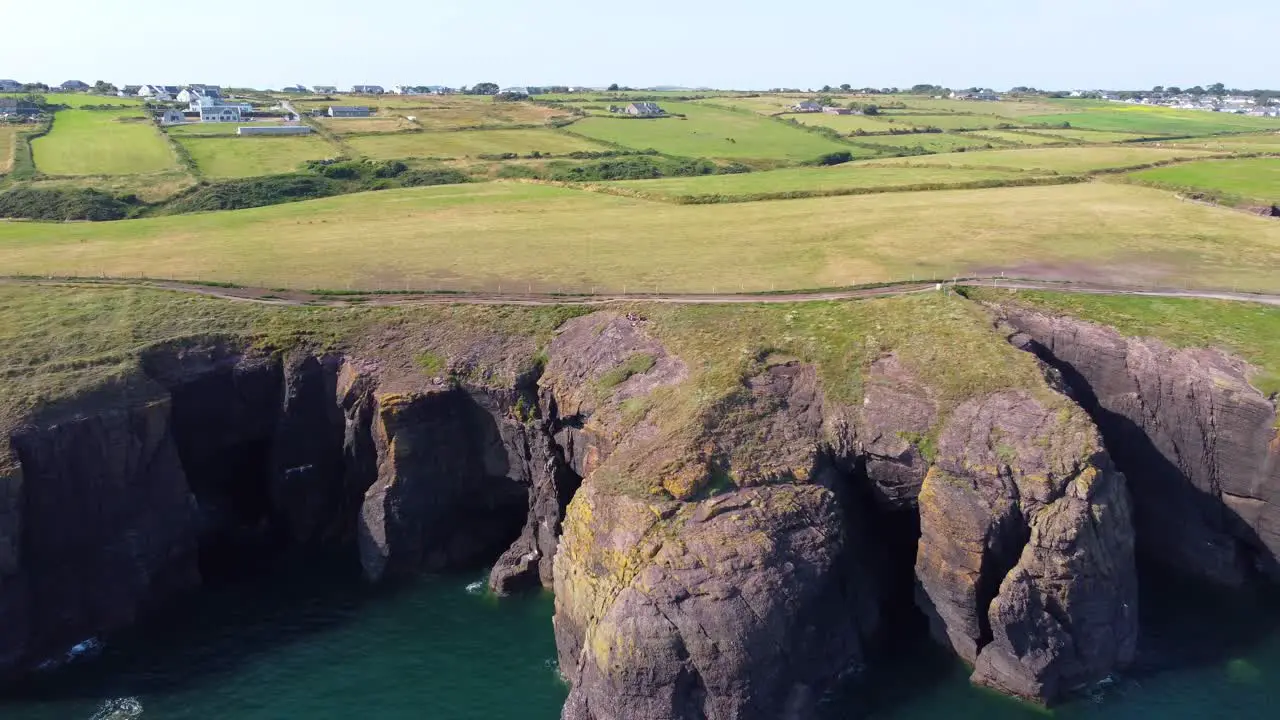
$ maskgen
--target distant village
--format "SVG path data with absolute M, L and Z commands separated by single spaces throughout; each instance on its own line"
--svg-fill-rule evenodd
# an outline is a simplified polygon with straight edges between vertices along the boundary
M 309 134 L 313 128 L 302 123 L 300 115 L 286 98 L 269 107 L 229 97 L 219 86 L 206 84 L 172 85 L 143 84 L 119 87 L 100 81 L 93 85 L 73 79 L 56 86 L 0 79 L 0 93 L 85 93 L 141 99 L 156 108 L 155 119 L 163 125 L 202 123 L 240 123 L 255 120 L 274 120 L 280 122 L 256 124 L 239 129 L 240 134 Z M 940 87 L 920 85 L 908 90 L 870 88 L 854 92 L 881 94 L 904 92 L 928 94 L 935 98 L 977 102 L 993 102 L 1030 95 L 1087 99 L 1179 109 L 1230 113 L 1261 117 L 1280 117 L 1280 107 L 1270 93 L 1241 94 L 1218 85 L 1188 89 L 1157 87 L 1148 92 L 1089 90 L 1045 93 L 1029 88 L 1016 88 L 1006 95 L 984 87 L 950 92 Z M 530 87 L 526 86 L 504 87 L 484 82 L 470 89 L 433 85 L 421 86 L 395 85 L 388 89 L 378 85 L 355 85 L 345 90 L 328 85 L 282 87 L 284 95 L 317 96 L 448 95 L 458 93 L 490 95 L 500 100 L 518 100 L 549 93 L 609 92 L 631 88 L 566 86 Z M 0 120 L 37 122 L 43 111 L 27 99 L 0 96 Z M 636 117 L 660 117 L 667 114 L 653 102 L 636 101 L 627 105 L 609 105 L 609 112 Z M 798 113 L 857 114 L 863 110 L 808 99 L 789 108 Z M 369 117 L 374 109 L 364 105 L 334 105 L 308 112 L 335 118 Z M 838 89 L 827 86 L 822 91 L 850 91 L 847 85 Z

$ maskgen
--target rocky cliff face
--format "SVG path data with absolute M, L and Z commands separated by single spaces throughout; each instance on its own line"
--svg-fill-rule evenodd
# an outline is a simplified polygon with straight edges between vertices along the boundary
M 510 547 L 494 574 L 497 590 L 549 581 L 561 513 L 572 487 L 544 420 L 516 406 L 533 396 L 532 378 L 510 373 L 508 383 L 456 381 L 392 366 L 381 359 L 329 354 L 259 355 L 228 342 L 156 347 L 142 357 L 136 383 L 144 390 L 65 404 L 66 409 L 36 417 L 8 438 L 15 462 L 0 479 L 0 670 L 22 669 L 55 657 L 78 641 L 127 626 L 148 610 L 212 579 L 249 572 L 281 552 L 327 547 L 355 549 L 370 580 L 490 562 Z
M 173 597 L 282 552 L 328 547 L 350 552 L 372 581 L 495 562 L 489 585 L 500 594 L 539 584 L 556 588 L 555 630 L 562 671 L 572 685 L 565 718 L 810 718 L 826 687 L 875 660 L 876 640 L 894 632 L 894 611 L 915 603 L 938 642 L 972 665 L 974 682 L 1045 703 L 1124 668 L 1133 658 L 1138 629 L 1134 545 L 1153 547 L 1205 577 L 1229 584 L 1274 568 L 1277 547 L 1275 406 L 1247 385 L 1248 368 L 1216 352 L 1175 350 L 1078 322 L 1007 309 L 1017 340 L 1056 367 L 1080 405 L 1053 390 L 1059 381 L 982 324 L 983 337 L 1026 366 L 1010 383 L 973 390 L 885 343 L 857 368 L 858 393 L 835 392 L 829 366 L 762 346 L 759 337 L 717 339 L 743 347 L 700 346 L 635 313 L 601 311 L 565 322 L 537 366 L 533 341 L 489 334 L 450 343 L 445 358 L 420 358 L 404 340 L 331 352 L 256 353 L 232 341 L 161 346 L 144 353 L 129 394 L 87 397 L 33 417 L 8 439 L 15 463 L 0 471 L 0 668 L 27 668 L 90 636 L 122 628 Z
M 927 439 L 939 420 L 939 399 L 892 354 L 872 364 L 860 406 L 829 402 L 812 366 L 789 360 L 763 363 L 694 427 L 673 430 L 654 417 L 627 420 L 627 407 L 691 381 L 687 364 L 651 336 L 644 320 L 601 314 L 571 321 L 552 345 L 544 386 L 576 420 L 570 444 L 585 486 L 572 503 L 555 569 L 556 630 L 562 668 L 572 685 L 565 718 L 742 718 L 809 717 L 827 683 L 864 663 L 866 639 L 879 628 L 879 606 L 892 597 L 867 520 L 870 513 L 919 509 L 921 534 L 916 565 L 919 605 L 933 620 L 937 638 L 975 666 L 974 681 L 1042 702 L 1101 679 L 1132 661 L 1137 631 L 1137 598 L 1127 492 L 1086 415 L 1065 400 L 1047 405 L 1028 392 L 1001 392 L 963 404 L 947 417 L 933 447 Z M 620 385 L 604 384 L 639 351 L 652 360 Z M 640 474 L 649 489 L 621 486 L 617 477 Z
M 1151 560 L 1220 584 L 1236 587 L 1257 573 L 1280 581 L 1280 440 L 1277 435 L 1276 405 L 1249 384 L 1250 369 L 1241 360 L 1212 349 L 1174 349 L 1156 339 L 1122 337 L 1113 329 L 1013 306 L 999 308 L 1000 316 L 1011 329 L 1013 341 L 1060 369 L 1072 391 L 1096 421 L 1118 465 L 1130 480 L 1134 497 L 1133 508 L 1139 546 Z

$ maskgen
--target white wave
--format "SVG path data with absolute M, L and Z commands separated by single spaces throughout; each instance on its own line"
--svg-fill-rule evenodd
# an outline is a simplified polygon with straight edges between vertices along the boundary
M 134 720 L 141 717 L 143 713 L 143 706 L 137 698 L 128 697 L 126 698 L 118 698 L 104 701 L 90 720 Z
M 482 580 L 476 581 L 466 585 L 465 589 L 468 594 L 477 595 L 483 594 L 486 585 L 485 581 Z

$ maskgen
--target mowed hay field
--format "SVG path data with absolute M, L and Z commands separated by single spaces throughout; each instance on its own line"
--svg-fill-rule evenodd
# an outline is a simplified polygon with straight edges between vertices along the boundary
M 932 168 L 883 168 L 846 164 L 830 167 L 781 169 L 766 172 L 610 182 L 603 185 L 655 197 L 676 198 L 684 196 L 719 195 L 727 197 L 795 193 L 833 193 L 874 189 L 888 191 L 943 185 L 963 185 L 969 183 L 1015 181 L 1028 179 L 1028 174 L 995 170 Z
M 914 134 L 879 136 L 858 136 L 850 140 L 859 144 L 878 146 L 886 148 L 920 148 L 931 153 L 944 153 L 963 148 L 983 148 L 1001 145 L 984 139 L 980 139 L 957 134 L 931 133 L 914 133 Z
M 484 154 L 516 153 L 526 155 L 536 151 L 545 154 L 563 154 L 579 151 L 601 151 L 609 148 L 592 141 L 547 129 L 519 129 L 515 130 L 484 130 L 385 134 L 350 137 L 345 143 L 361 154 L 375 159 L 420 158 L 451 158 L 472 157 Z
M 90 224 L 0 223 L 0 264 L 8 273 L 140 276 L 227 281 L 262 287 L 591 291 L 724 291 L 810 288 L 902 279 L 1009 271 L 1018 275 L 1280 291 L 1280 222 L 1185 201 L 1159 190 L 1112 183 L 889 194 L 721 205 L 661 205 L 645 200 L 533 184 L 486 183 L 383 191 L 239 211 Z
M 1026 132 L 1044 136 L 1050 136 L 1062 139 L 1094 144 L 1099 143 L 1114 143 L 1134 141 L 1153 136 L 1139 133 L 1133 133 L 1094 131 L 1082 129 L 1070 129 L 1035 127 L 1026 130 Z
M 421 126 L 416 123 L 408 121 L 406 117 L 398 115 L 386 115 L 364 118 L 322 118 L 318 120 L 319 124 L 339 136 L 366 133 L 395 132 L 410 130 L 418 130 Z
M 421 127 L 430 130 L 447 130 L 482 127 L 512 127 L 542 125 L 553 119 L 571 117 L 570 113 L 525 102 L 497 102 L 489 97 L 451 95 L 447 96 L 391 96 L 369 97 L 345 96 L 332 101 L 307 100 L 294 103 L 300 109 L 325 109 L 332 105 L 350 105 L 376 108 L 376 117 L 413 116 Z M 360 122 L 356 119 L 321 119 L 322 122 L 336 131 L 348 122 Z
M 573 132 L 633 149 L 653 149 L 666 154 L 689 157 L 741 159 L 810 160 L 827 153 L 849 151 L 859 154 L 857 149 L 765 117 L 693 103 L 662 103 L 661 107 L 671 114 L 686 114 L 685 118 L 624 119 L 593 117 L 577 121 L 570 128 Z
M 963 115 L 959 114 L 939 115 L 923 115 L 886 113 L 881 116 L 886 120 L 892 120 L 897 124 L 923 128 L 928 127 L 934 127 L 944 130 L 973 130 L 995 128 L 1001 124 L 1019 124 L 1014 119 L 985 115 Z
M 1211 154 L 1205 151 L 1193 149 L 1148 147 L 1125 145 L 1121 146 L 1102 146 L 997 150 L 896 158 L 873 161 L 876 166 L 963 167 L 997 168 L 1038 172 L 1070 174 L 1112 169 L 1135 168 L 1151 164 L 1186 159 L 1201 159 Z
M 303 163 L 309 160 L 319 160 L 337 157 L 340 153 L 338 149 L 319 136 L 299 136 L 295 137 L 240 137 L 218 138 L 187 138 L 178 140 L 191 156 L 203 175 L 212 178 L 238 178 L 294 172 Z
M 1013 131 L 991 130 L 983 130 L 979 131 L 967 132 L 964 135 L 980 140 L 992 140 L 998 143 L 1006 143 L 1012 145 L 1018 145 L 1035 146 L 1056 144 L 1060 145 L 1077 144 L 1073 140 Z
M 841 133 L 850 134 L 859 130 L 871 133 L 886 133 L 900 126 L 874 117 L 858 115 L 837 115 L 822 113 L 806 113 L 804 114 L 789 114 L 781 117 L 791 119 L 805 125 L 827 127 L 834 129 Z
M 1172 187 L 1220 192 L 1259 202 L 1280 204 L 1280 158 L 1253 158 L 1247 159 L 1196 162 L 1141 171 L 1130 175 L 1137 180 Z
M 144 174 L 164 171 L 177 167 L 174 154 L 158 130 L 142 111 L 102 111 L 69 110 L 56 113 L 51 133 L 32 142 L 35 163 L 38 170 L 47 175 L 107 175 Z

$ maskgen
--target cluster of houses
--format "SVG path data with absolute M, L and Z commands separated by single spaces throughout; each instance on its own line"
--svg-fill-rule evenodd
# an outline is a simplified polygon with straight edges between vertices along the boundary
M 856 111 L 846 107 L 832 106 L 825 106 L 818 102 L 814 101 L 802 101 L 790 107 L 789 110 L 796 113 L 822 113 L 838 115 L 847 115 L 856 114 Z
M 1252 96 L 1242 95 L 1221 95 L 1159 92 L 1141 93 L 1122 93 L 1107 91 L 1091 91 L 1077 90 L 1070 93 L 1070 97 L 1090 98 L 1123 103 L 1165 107 L 1183 110 L 1194 110 L 1231 113 L 1259 117 L 1280 117 L 1280 105 L 1273 105 Z
M 26 121 L 41 114 L 41 110 L 33 103 L 17 98 L 0 97 L 0 120 L 7 122 L 19 122 Z
M 1001 100 L 1001 96 L 992 89 L 975 89 L 967 91 L 952 91 L 949 95 L 949 99 L 957 100 L 995 102 Z
M 655 103 L 651 102 L 634 102 L 624 106 L 611 105 L 608 110 L 612 113 L 623 114 L 634 117 L 658 117 L 665 116 L 667 112 Z

